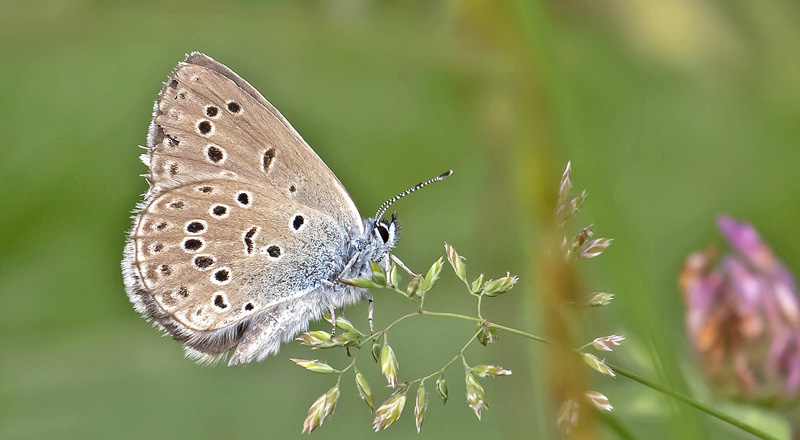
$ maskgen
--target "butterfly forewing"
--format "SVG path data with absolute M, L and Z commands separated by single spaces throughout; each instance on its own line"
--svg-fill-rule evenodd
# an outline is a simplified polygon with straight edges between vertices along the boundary
M 149 142 L 151 147 L 150 160 L 151 177 L 154 191 L 167 188 L 190 179 L 195 180 L 204 174 L 243 178 L 254 185 L 261 185 L 291 196 L 301 202 L 341 218 L 349 226 L 361 230 L 361 217 L 346 190 L 330 170 L 277 110 L 250 85 L 223 65 L 202 54 L 194 53 L 178 66 L 162 90 L 155 106 Z

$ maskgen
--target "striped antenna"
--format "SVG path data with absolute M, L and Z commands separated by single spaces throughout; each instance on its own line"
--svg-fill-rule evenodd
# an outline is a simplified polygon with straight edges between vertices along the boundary
M 380 220 L 386 211 L 393 203 L 402 198 L 432 183 L 436 182 L 441 181 L 452 175 L 453 171 L 450 170 L 436 177 L 424 182 L 422 182 L 407 190 L 391 198 L 382 204 L 379 208 L 375 216 L 375 220 Z

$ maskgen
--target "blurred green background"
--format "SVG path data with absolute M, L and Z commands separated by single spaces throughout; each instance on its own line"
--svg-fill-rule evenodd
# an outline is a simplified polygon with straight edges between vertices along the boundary
M 549 216 L 561 171 L 571 159 L 576 189 L 586 188 L 591 195 L 575 226 L 594 223 L 597 235 L 616 239 L 604 256 L 581 265 L 581 288 L 615 293 L 613 305 L 576 315 L 581 343 L 610 333 L 625 334 L 625 344 L 606 358 L 781 436 L 787 435 L 783 418 L 753 408 L 715 403 L 697 373 L 685 337 L 677 274 L 687 253 L 720 243 L 714 216 L 724 212 L 753 223 L 792 270 L 800 269 L 800 179 L 800 6 L 796 1 L 688 0 L 378 2 L 362 0 L 285 2 L 219 1 L 117 3 L 112 1 L 0 1 L 0 125 L 3 135 L 0 169 L 0 438 L 297 438 L 310 403 L 331 387 L 336 378 L 304 371 L 287 358 L 319 358 L 341 368 L 349 362 L 342 351 L 311 352 L 295 343 L 261 363 L 236 368 L 199 366 L 183 358 L 179 344 L 160 334 L 134 312 L 125 295 L 119 267 L 130 212 L 146 188 L 139 156 L 160 84 L 187 51 L 201 50 L 238 72 L 278 107 L 347 187 L 363 214 L 369 215 L 385 198 L 452 167 L 455 176 L 395 205 L 405 229 L 396 254 L 419 272 L 442 254 L 445 240 L 466 256 L 471 273 L 497 277 L 509 271 L 521 277 L 517 290 L 486 303 L 484 317 L 538 334 L 541 329 L 537 264 L 541 251 L 540 219 Z M 445 407 L 432 395 L 421 438 L 550 438 L 556 435 L 542 345 L 508 334 L 487 349 L 477 346 L 466 352 L 469 363 L 496 363 L 514 371 L 511 377 L 483 381 L 491 408 L 479 422 L 465 404 L 463 375 L 457 364 L 447 373 L 452 397 Z M 745 434 L 623 378 L 610 379 L 585 369 L 592 388 L 608 396 L 616 410 L 595 426 L 598 438 L 617 438 L 626 431 L 634 438 L 750 438 Z M 455 354 L 474 329 L 473 323 L 423 316 L 405 322 L 390 334 L 404 381 L 436 370 Z M 326 438 L 372 438 L 371 417 L 347 374 L 337 412 L 313 435 Z M 431 310 L 473 313 L 474 304 L 449 270 L 425 304 Z M 414 306 L 388 291 L 376 291 L 376 326 L 384 326 Z M 411 403 L 402 418 L 379 436 L 398 439 L 415 436 Z M 372 361 L 362 364 L 379 402 L 390 394 Z M 362 304 L 347 310 L 350 318 L 360 323 L 366 307 Z

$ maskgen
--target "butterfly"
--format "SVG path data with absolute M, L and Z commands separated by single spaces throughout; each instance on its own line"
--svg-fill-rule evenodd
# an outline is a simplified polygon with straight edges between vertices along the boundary
M 230 354 L 229 366 L 264 359 L 325 313 L 362 300 L 373 300 L 368 290 L 341 283 L 343 279 L 371 278 L 370 261 L 386 268 L 395 257 L 391 252 L 398 239 L 399 225 L 394 214 L 389 221 L 381 217 L 395 200 L 428 184 L 449 177 L 451 171 L 419 184 L 384 203 L 373 218 L 363 219 L 342 183 L 284 118 L 257 90 L 227 67 L 202 53 L 194 52 L 179 63 L 157 97 L 147 139 L 147 152 L 140 157 L 149 169 L 149 189 L 136 209 L 124 252 L 122 267 L 127 295 L 138 312 L 183 345 L 187 357 L 210 364 Z

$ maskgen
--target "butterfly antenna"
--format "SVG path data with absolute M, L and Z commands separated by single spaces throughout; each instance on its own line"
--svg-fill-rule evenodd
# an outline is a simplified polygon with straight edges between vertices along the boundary
M 395 196 L 384 202 L 379 208 L 375 216 L 375 219 L 379 220 L 390 206 L 395 202 L 404 197 L 432 183 L 436 182 L 441 181 L 452 175 L 453 171 L 450 170 L 446 172 L 425 182 L 422 182 Z

